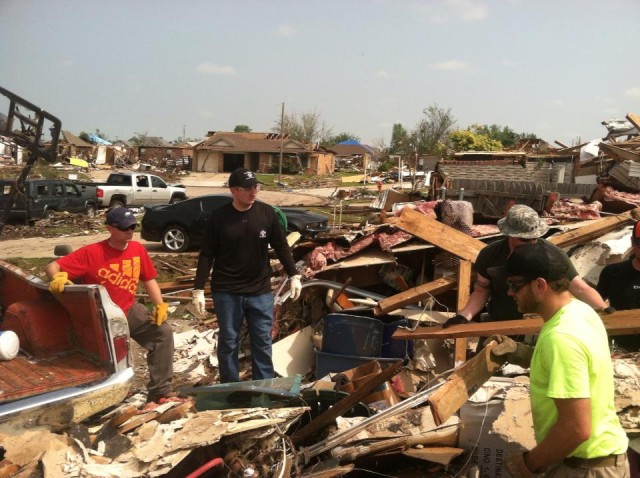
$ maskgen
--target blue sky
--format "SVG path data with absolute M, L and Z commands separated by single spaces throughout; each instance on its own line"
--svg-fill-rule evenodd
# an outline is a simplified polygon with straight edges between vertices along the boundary
M 380 0 L 258 0 L 158 1 L 134 0 L 0 0 L 0 85 L 61 118 L 63 130 L 93 132 L 97 127 L 114 139 L 141 133 L 172 140 L 183 136 L 201 138 L 210 130 L 230 131 L 238 124 L 247 124 L 255 131 L 270 131 L 279 119 L 282 102 L 289 113 L 316 111 L 333 132 L 351 132 L 369 144 L 382 139 L 388 144 L 394 122 L 413 130 L 426 106 L 436 104 L 451 111 L 460 129 L 473 123 L 507 125 L 517 132 L 534 133 L 546 140 L 566 143 L 603 137 L 607 131 L 599 122 L 611 118 L 623 118 L 629 112 L 640 113 L 640 0 L 432 0 L 426 1 Z

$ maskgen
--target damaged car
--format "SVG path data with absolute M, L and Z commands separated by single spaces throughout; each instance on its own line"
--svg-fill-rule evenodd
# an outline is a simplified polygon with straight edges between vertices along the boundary
M 212 194 L 198 197 L 174 204 L 164 205 L 146 205 L 141 223 L 141 239 L 152 242 L 161 242 L 165 250 L 169 252 L 183 252 L 201 245 L 204 236 L 208 219 L 212 212 L 222 206 L 231 202 L 233 197 L 229 194 Z M 288 227 L 287 232 L 299 232 L 302 236 L 313 237 L 319 233 L 329 231 L 328 218 L 322 215 L 303 209 L 286 207 L 281 209 L 287 219 Z

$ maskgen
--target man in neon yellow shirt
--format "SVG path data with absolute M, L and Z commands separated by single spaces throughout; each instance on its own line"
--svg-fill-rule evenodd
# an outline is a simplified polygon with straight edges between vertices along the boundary
M 568 290 L 567 262 L 557 249 L 539 243 L 523 245 L 513 252 L 504 266 L 510 296 L 517 302 L 519 312 L 539 314 L 544 321 L 535 349 L 513 341 L 505 336 L 493 337 L 499 344 L 492 352 L 496 359 L 530 367 L 532 416 L 537 445 L 531 450 L 508 457 L 504 466 L 514 478 L 525 478 L 543 474 L 548 477 L 589 477 L 628 478 L 630 473 L 626 454 L 628 439 L 618 420 L 614 403 L 613 370 L 606 331 L 600 318 L 592 308 L 573 297 Z

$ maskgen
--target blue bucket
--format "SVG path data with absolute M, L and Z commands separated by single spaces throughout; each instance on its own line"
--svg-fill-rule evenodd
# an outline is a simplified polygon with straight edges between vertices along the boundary
M 373 318 L 344 314 L 329 314 L 324 317 L 324 323 L 322 347 L 322 352 L 353 356 L 379 357 L 381 353 L 383 336 L 383 323 L 379 320 Z

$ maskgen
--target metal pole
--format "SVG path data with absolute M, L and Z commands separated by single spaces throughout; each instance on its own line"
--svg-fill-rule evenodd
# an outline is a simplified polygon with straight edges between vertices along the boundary
M 284 132 L 284 103 L 283 101 L 281 111 L 281 116 L 280 139 L 280 144 L 279 165 L 278 182 L 281 183 L 282 181 L 282 172 L 283 154 Z

